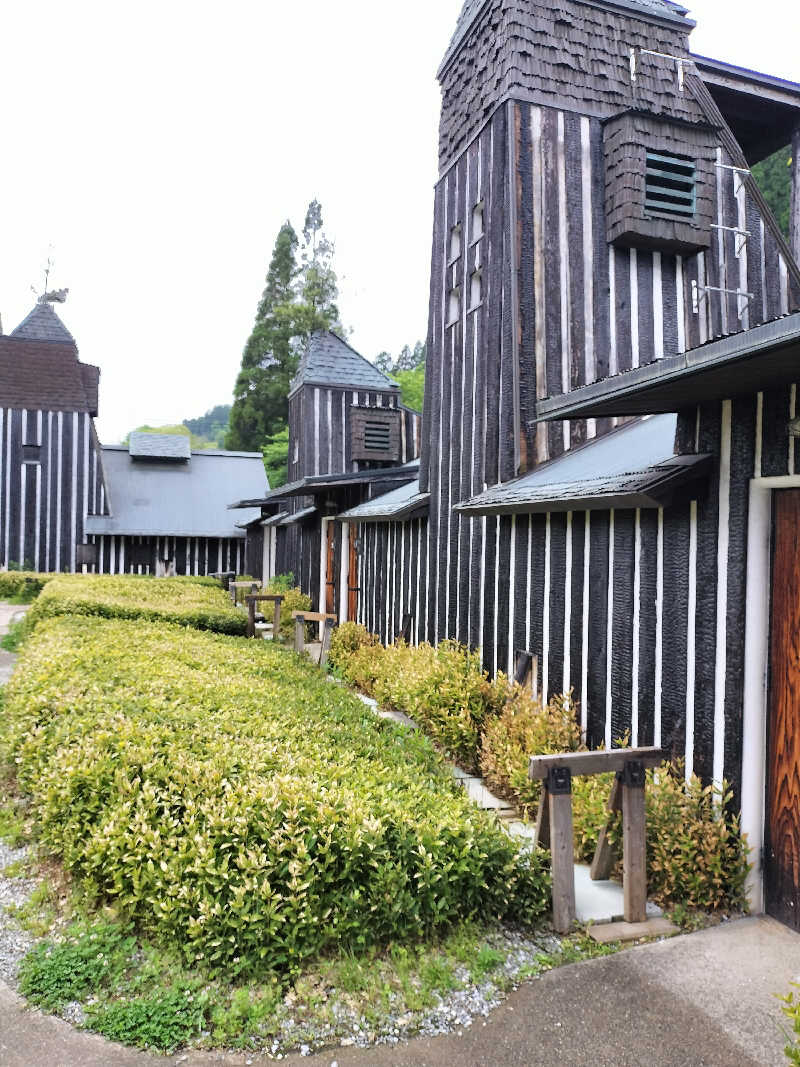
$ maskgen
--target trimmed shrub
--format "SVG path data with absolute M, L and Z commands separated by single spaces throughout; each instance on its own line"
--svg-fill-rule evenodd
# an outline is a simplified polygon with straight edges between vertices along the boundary
M 149 623 L 68 617 L 43 621 L 27 641 L 8 689 L 0 733 L 0 754 L 17 769 L 19 787 L 30 799 L 42 843 L 60 855 L 89 895 L 179 948 L 188 960 L 231 972 L 293 969 L 308 956 L 336 946 L 357 950 L 394 939 L 415 938 L 460 920 L 504 918 L 528 923 L 544 913 L 550 900 L 545 855 L 514 843 L 488 814 L 473 807 L 425 736 L 379 720 L 345 689 L 329 685 L 317 669 L 273 645 Z
M 293 641 L 294 637 L 295 625 L 292 615 L 292 611 L 312 611 L 312 605 L 311 598 L 302 592 L 299 587 L 287 588 L 283 580 L 283 575 L 269 582 L 265 591 L 270 594 L 283 595 L 284 599 L 281 605 L 280 624 L 280 636 L 285 641 Z
M 329 655 L 329 661 L 333 667 L 340 669 L 346 668 L 348 658 L 362 648 L 374 648 L 380 645 L 377 635 L 370 633 L 363 625 L 353 622 L 345 622 L 336 628 L 332 633 Z
M 59 575 L 27 571 L 12 571 L 0 572 L 0 600 L 32 600 L 39 594 L 46 584 Z
M 47 584 L 26 616 L 25 627 L 31 629 L 45 618 L 61 615 L 80 615 L 124 619 L 140 619 L 167 622 L 224 633 L 242 635 L 246 632 L 246 617 L 230 603 L 230 599 L 221 588 L 185 578 L 151 578 L 144 576 L 79 575 L 56 577 Z
M 480 758 L 481 770 L 490 786 L 516 802 L 528 814 L 538 803 L 541 790 L 540 782 L 528 779 L 529 756 L 579 750 L 581 746 L 581 735 L 575 706 L 571 695 L 554 697 L 543 707 L 540 701 L 533 698 L 532 693 L 515 684 L 507 693 L 506 702 L 499 715 L 488 722 L 483 736 Z

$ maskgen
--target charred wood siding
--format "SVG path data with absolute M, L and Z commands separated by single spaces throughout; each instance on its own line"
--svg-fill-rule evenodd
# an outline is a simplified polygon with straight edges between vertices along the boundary
M 5 568 L 15 563 L 41 571 L 75 571 L 77 567 L 77 549 L 84 541 L 84 519 L 89 514 L 107 514 L 101 456 L 91 416 L 82 412 L 0 409 L 0 560 Z
M 244 571 L 246 563 L 244 538 L 213 538 L 162 536 L 146 537 L 123 535 L 95 535 L 88 540 L 97 547 L 97 564 L 86 568 L 93 573 L 116 574 L 159 574 L 158 561 L 170 560 L 176 575 L 204 576 L 221 571 L 235 571 L 238 575 Z M 256 570 L 250 573 L 260 574 L 261 563 L 259 558 Z

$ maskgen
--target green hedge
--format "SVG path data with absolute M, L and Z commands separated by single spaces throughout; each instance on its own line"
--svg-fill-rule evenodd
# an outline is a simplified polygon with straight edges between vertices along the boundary
M 40 593 L 44 586 L 58 575 L 29 571 L 5 571 L 0 573 L 0 600 L 6 600 L 24 598 L 31 599 Z
M 488 815 L 471 805 L 424 735 L 380 721 L 349 692 L 331 684 L 303 659 L 272 645 L 154 624 L 69 617 L 42 622 L 27 642 L 7 691 L 0 754 L 16 766 L 20 788 L 30 797 L 43 843 L 60 855 L 88 893 L 183 949 L 187 959 L 230 970 L 285 969 L 326 948 L 361 949 L 371 944 L 416 937 L 459 920 L 501 918 L 531 922 L 549 907 L 549 883 L 544 854 L 520 849 Z
M 26 629 L 33 629 L 42 619 L 62 615 L 83 615 L 122 619 L 139 619 L 170 622 L 201 629 L 242 636 L 246 631 L 246 619 L 243 613 L 232 605 L 230 598 L 220 587 L 192 578 L 152 578 L 140 576 L 69 575 L 54 578 L 45 586 L 26 617 Z

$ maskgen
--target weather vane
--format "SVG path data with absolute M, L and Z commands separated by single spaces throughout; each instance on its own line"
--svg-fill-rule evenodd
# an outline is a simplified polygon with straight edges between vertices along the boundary
M 65 303 L 68 295 L 69 289 L 65 288 L 57 290 L 48 291 L 49 278 L 54 266 L 54 262 L 52 256 L 52 247 L 51 245 L 47 258 L 46 264 L 44 268 L 44 290 L 40 295 L 34 286 L 30 286 L 32 290 L 37 297 L 37 302 L 41 304 L 50 303 Z

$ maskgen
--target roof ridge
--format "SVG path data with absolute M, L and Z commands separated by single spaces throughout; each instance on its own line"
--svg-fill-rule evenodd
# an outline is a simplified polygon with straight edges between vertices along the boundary
M 387 383 L 392 387 L 399 388 L 398 383 L 392 379 L 377 367 L 375 363 L 356 350 L 349 342 L 334 330 L 328 328 L 327 332 L 329 333 L 343 344 L 357 357 L 386 379 Z

